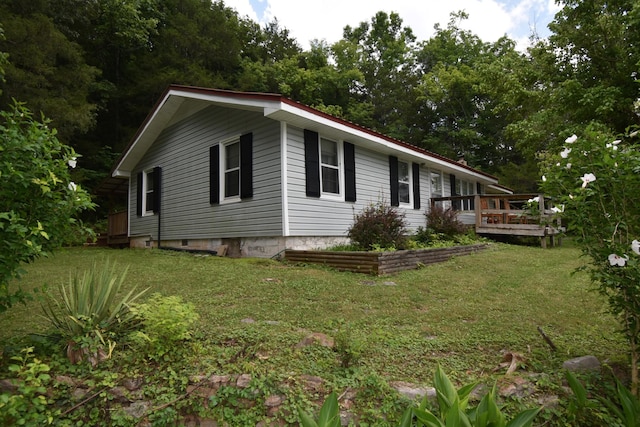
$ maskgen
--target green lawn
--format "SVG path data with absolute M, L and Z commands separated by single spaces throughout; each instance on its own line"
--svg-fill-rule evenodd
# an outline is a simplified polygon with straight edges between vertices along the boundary
M 548 363 L 548 348 L 535 328 L 540 325 L 559 347 L 560 358 L 592 354 L 602 359 L 618 359 L 623 357 L 625 346 L 615 334 L 616 324 L 604 311 L 606 306 L 601 296 L 593 292 L 585 275 L 571 273 L 581 262 L 578 250 L 570 247 L 547 249 L 496 244 L 486 251 L 417 270 L 386 277 L 374 277 L 308 266 L 293 266 L 262 259 L 228 259 L 160 251 L 139 250 L 77 249 L 62 250 L 27 267 L 27 273 L 19 283 L 26 289 L 48 284 L 52 291 L 75 272 L 90 268 L 93 260 L 110 259 L 122 266 L 129 266 L 128 281 L 131 285 L 167 295 L 176 294 L 195 304 L 201 317 L 199 328 L 204 337 L 214 337 L 239 330 L 261 334 L 261 347 L 282 354 L 281 340 L 286 336 L 293 342 L 308 331 L 330 333 L 340 324 L 349 325 L 352 336 L 367 343 L 362 362 L 393 379 L 428 381 L 437 363 L 452 371 L 480 374 L 496 366 L 502 350 L 529 353 L 541 363 Z M 37 301 L 25 306 L 16 306 L 0 317 L 0 340 L 46 330 Z M 255 319 L 256 323 L 242 323 L 247 318 Z
M 616 322 L 605 313 L 606 305 L 601 295 L 589 291 L 591 286 L 585 274 L 571 274 L 582 261 L 577 250 L 569 245 L 554 249 L 494 244 L 487 251 L 388 277 L 375 277 L 309 266 L 297 266 L 264 259 L 229 259 L 153 250 L 115 250 L 92 248 L 65 249 L 27 266 L 21 285 L 28 289 L 48 284 L 52 293 L 75 272 L 90 268 L 93 261 L 107 258 L 122 266 L 129 265 L 128 284 L 166 295 L 177 294 L 195 305 L 201 317 L 197 335 L 202 348 L 190 368 L 192 373 L 249 373 L 283 380 L 304 374 L 321 376 L 338 388 L 349 382 L 348 375 L 340 371 L 336 353 L 317 346 L 300 350 L 294 349 L 297 343 L 310 332 L 321 332 L 332 336 L 347 331 L 354 348 L 361 346 L 362 355 L 355 365 L 360 371 L 387 381 L 403 381 L 428 385 L 438 364 L 459 384 L 478 379 L 488 381 L 504 372 L 492 372 L 499 364 L 505 351 L 521 353 L 527 358 L 527 371 L 549 373 L 554 381 L 559 381 L 562 361 L 572 357 L 592 354 L 609 363 L 625 363 L 625 344 L 616 333 Z M 30 333 L 47 333 L 47 325 L 40 316 L 39 304 L 35 301 L 25 306 L 17 306 L 0 316 L 0 341 L 9 343 Z M 558 348 L 558 353 L 552 353 L 537 331 L 540 325 Z

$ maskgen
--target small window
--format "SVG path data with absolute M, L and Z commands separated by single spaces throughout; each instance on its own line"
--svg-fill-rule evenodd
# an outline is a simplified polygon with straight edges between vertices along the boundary
M 338 143 L 327 139 L 321 138 L 320 150 L 321 168 L 321 176 L 322 192 L 332 194 L 340 194 L 340 173 L 339 160 Z
M 239 197 L 240 193 L 240 143 L 239 140 L 224 145 L 224 198 L 230 198 Z
M 442 176 L 441 172 L 437 171 L 432 171 L 430 177 L 431 175 L 431 197 L 434 198 L 443 196 L 442 182 Z
M 155 170 L 151 169 L 143 172 L 143 190 L 144 194 L 143 201 L 143 210 L 144 215 L 153 215 L 154 211 L 155 202 L 154 183 L 154 171 Z
M 462 196 L 469 196 L 474 194 L 474 186 L 471 182 L 463 180 L 456 180 L 456 194 Z M 461 210 L 471 210 L 472 203 L 472 199 L 465 199 L 461 201 Z
M 410 203 L 410 170 L 409 163 L 400 161 L 398 163 L 398 192 L 399 202 L 407 204 Z

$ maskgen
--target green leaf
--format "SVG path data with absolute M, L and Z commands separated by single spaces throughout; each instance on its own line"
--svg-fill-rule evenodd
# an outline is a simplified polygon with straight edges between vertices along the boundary
M 587 391 L 581 383 L 575 376 L 572 372 L 566 370 L 565 376 L 571 389 L 575 396 L 577 400 L 578 406 L 580 408 L 584 408 L 587 403 Z
M 436 389 L 440 412 L 441 416 L 444 417 L 454 405 L 457 407 L 458 399 L 458 394 L 455 388 L 444 372 L 441 366 L 438 367 L 434 376 L 434 384 Z
M 318 427 L 318 424 L 312 419 L 310 415 L 309 415 L 305 412 L 301 410 L 300 409 L 299 414 L 300 422 L 302 426 L 303 427 Z
M 332 392 L 326 399 L 320 411 L 318 422 L 318 427 L 340 427 L 340 417 L 338 401 L 335 392 Z
M 534 419 L 541 409 L 542 408 L 535 408 L 533 409 L 525 410 L 516 415 L 512 420 L 508 422 L 506 427 L 526 427 L 531 425 Z
M 438 418 L 434 414 L 427 410 L 413 409 L 414 414 L 419 421 L 427 427 L 445 427 L 445 424 Z

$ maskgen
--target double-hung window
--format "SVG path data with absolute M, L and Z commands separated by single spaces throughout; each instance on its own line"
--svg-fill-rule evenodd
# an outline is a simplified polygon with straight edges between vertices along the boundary
M 462 196 L 469 196 L 474 194 L 474 186 L 472 182 L 463 180 L 456 180 L 456 194 Z M 461 210 L 472 210 L 472 199 L 463 199 L 460 204 Z
M 321 179 L 322 193 L 336 195 L 340 195 L 340 174 L 339 148 L 337 142 L 323 138 L 321 138 L 320 141 Z
M 238 139 L 223 145 L 224 157 L 224 199 L 238 198 L 240 194 L 240 141 Z
M 410 204 L 410 190 L 411 186 L 410 175 L 410 166 L 408 162 L 398 161 L 398 193 L 399 203 Z
M 335 141 L 321 136 L 313 130 L 304 129 L 305 192 L 307 197 L 320 198 L 327 198 L 352 202 L 356 202 L 356 178 L 355 149 L 354 145 L 346 141 Z
M 210 147 L 210 203 L 216 205 L 222 202 L 237 201 L 253 197 L 253 134 L 249 133 L 236 137 L 230 138 Z
M 152 215 L 154 211 L 155 202 L 154 183 L 154 170 L 150 169 L 143 172 L 143 190 L 144 194 L 143 203 L 143 210 L 144 215 Z

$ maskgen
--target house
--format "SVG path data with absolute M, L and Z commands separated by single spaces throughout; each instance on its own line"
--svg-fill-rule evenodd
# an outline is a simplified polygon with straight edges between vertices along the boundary
M 368 205 L 382 200 L 396 206 L 405 213 L 410 230 L 425 225 L 425 213 L 433 197 L 476 194 L 499 186 L 496 178 L 466 165 L 329 115 L 276 94 L 240 92 L 173 85 L 168 88 L 140 128 L 112 171 L 111 181 L 128 180 L 128 206 L 126 231 L 131 247 L 166 247 L 188 249 L 211 250 L 226 244 L 233 255 L 271 257 L 287 248 L 308 249 L 323 248 L 347 241 L 346 235 L 355 214 Z

